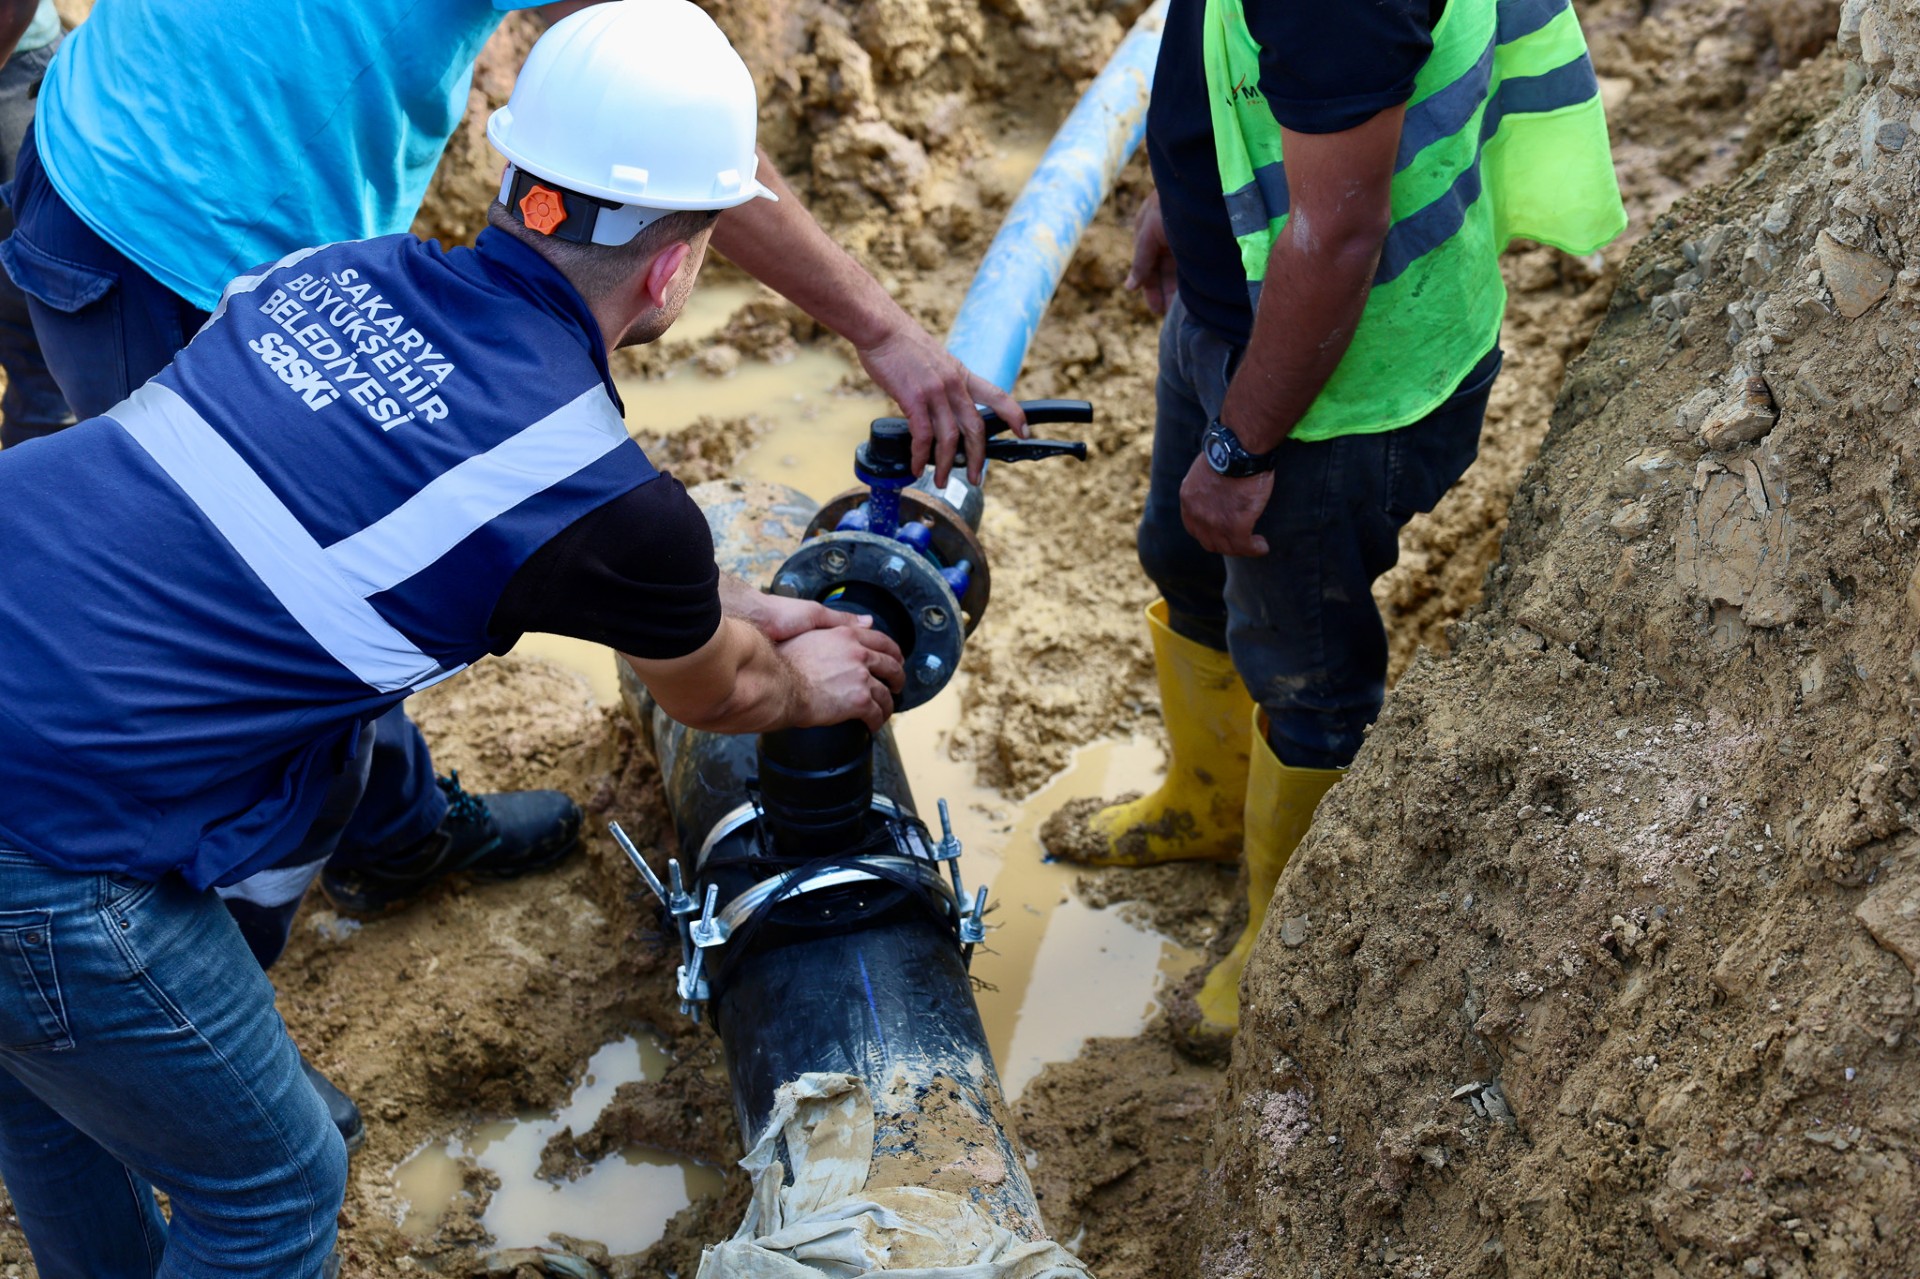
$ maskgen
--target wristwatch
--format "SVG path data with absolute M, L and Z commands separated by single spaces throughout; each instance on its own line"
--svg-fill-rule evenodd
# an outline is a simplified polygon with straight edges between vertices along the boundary
M 1244 478 L 1272 471 L 1276 465 L 1278 448 L 1259 454 L 1249 453 L 1231 429 L 1215 416 L 1202 437 L 1202 452 L 1210 467 L 1217 473 L 1228 478 Z

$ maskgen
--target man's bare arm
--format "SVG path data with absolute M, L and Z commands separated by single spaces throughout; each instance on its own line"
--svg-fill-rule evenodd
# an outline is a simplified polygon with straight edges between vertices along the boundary
M 902 687 L 904 674 L 898 648 L 871 627 L 837 626 L 811 630 L 777 645 L 749 621 L 728 615 L 706 645 L 685 657 L 663 660 L 623 656 L 669 716 L 693 728 L 726 733 L 757 733 L 779 728 L 831 725 L 858 719 L 876 732 L 892 711 L 892 692 Z
M 915 469 L 934 461 L 937 481 L 943 483 L 957 443 L 966 441 L 971 479 L 979 480 L 985 434 L 974 403 L 987 404 L 1024 435 L 1024 415 L 1012 397 L 965 368 L 880 286 L 879 282 L 834 241 L 806 209 L 763 151 L 759 152 L 759 179 L 779 196 L 778 202 L 755 200 L 725 212 L 716 225 L 712 242 L 717 250 L 855 346 L 863 366 L 880 388 L 900 404 L 913 429 Z
M 1225 397 L 1219 418 L 1251 453 L 1277 448 L 1304 416 L 1345 355 L 1362 316 L 1391 220 L 1391 184 L 1405 111 L 1396 106 L 1343 133 L 1318 135 L 1282 130 L 1291 214 L 1272 247 L 1250 341 Z M 1183 521 L 1201 544 L 1216 553 L 1244 556 L 1264 555 L 1269 547 L 1253 529 L 1272 492 L 1272 474 L 1233 479 L 1218 476 L 1202 457 L 1197 458 L 1181 488 Z
M 1391 221 L 1390 190 L 1405 108 L 1392 108 L 1349 131 L 1321 136 L 1282 130 L 1291 216 L 1272 248 L 1250 342 L 1226 398 L 1221 415 L 1249 451 L 1263 452 L 1277 445 L 1303 417 L 1344 356 L 1360 320 Z

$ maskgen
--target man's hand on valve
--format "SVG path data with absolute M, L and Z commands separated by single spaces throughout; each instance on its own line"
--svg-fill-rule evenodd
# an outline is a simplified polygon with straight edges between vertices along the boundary
M 986 405 L 1011 425 L 1016 435 L 1028 435 L 1024 414 L 1014 398 L 964 367 L 930 333 L 902 312 L 897 323 L 878 342 L 856 348 L 861 364 L 876 384 L 899 404 L 911 430 L 913 442 L 912 464 L 916 474 L 933 462 L 935 485 L 946 485 L 956 450 L 966 448 L 968 481 L 978 484 L 983 474 L 985 433 L 976 404 Z
M 776 645 L 816 629 L 871 626 L 871 617 L 832 610 L 822 604 L 763 592 L 732 576 L 723 574 L 720 589 L 722 605 L 726 613 L 748 623 Z
M 876 733 L 894 711 L 893 695 L 904 687 L 904 664 L 899 650 L 891 639 L 871 626 L 871 618 L 848 618 L 852 625 L 833 625 L 806 631 L 775 646 L 775 650 L 800 677 L 795 684 L 804 703 L 792 722 L 797 726 L 828 726 L 858 719 Z

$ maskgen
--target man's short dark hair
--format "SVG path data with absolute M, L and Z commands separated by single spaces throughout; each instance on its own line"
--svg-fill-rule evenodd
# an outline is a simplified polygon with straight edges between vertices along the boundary
M 620 288 L 658 252 L 676 243 L 691 241 L 714 223 L 720 214 L 714 210 L 673 211 L 648 225 L 625 245 L 612 246 L 566 242 L 533 231 L 513 216 L 504 204 L 495 199 L 489 210 L 489 222 L 527 244 L 569 279 L 589 302 Z

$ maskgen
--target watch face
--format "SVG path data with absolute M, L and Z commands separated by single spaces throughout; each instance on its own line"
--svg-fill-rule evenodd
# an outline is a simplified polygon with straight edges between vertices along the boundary
M 1218 472 L 1225 473 L 1233 462 L 1233 452 L 1228 441 L 1220 435 L 1210 433 L 1205 442 L 1205 448 L 1210 465 Z

